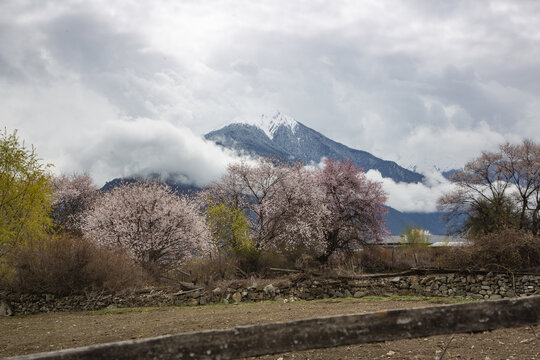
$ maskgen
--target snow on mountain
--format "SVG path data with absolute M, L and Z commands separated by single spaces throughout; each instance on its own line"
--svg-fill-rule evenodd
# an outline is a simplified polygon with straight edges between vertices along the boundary
M 273 139 L 277 130 L 281 127 L 284 127 L 290 130 L 293 134 L 298 126 L 298 122 L 293 118 L 287 115 L 281 113 L 278 111 L 271 116 L 265 115 L 267 114 L 262 114 L 259 119 L 249 125 L 254 125 L 263 130 L 270 139 Z

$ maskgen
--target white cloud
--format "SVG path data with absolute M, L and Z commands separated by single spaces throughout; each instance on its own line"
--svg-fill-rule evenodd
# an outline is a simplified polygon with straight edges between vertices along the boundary
M 54 172 L 65 173 L 88 171 L 98 184 L 102 185 L 107 181 L 117 177 L 158 173 L 165 177 L 171 175 L 201 186 L 217 179 L 225 173 L 226 167 L 229 163 L 239 160 L 235 155 L 209 142 L 182 125 L 175 125 L 168 122 L 143 118 L 131 119 L 125 116 L 112 104 L 99 94 L 77 84 L 63 83 L 50 87 L 30 88 L 22 86 L 0 87 L 0 96 L 8 106 L 0 107 L 0 117 L 8 120 L 4 123 L 9 130 L 18 129 L 19 136 L 28 143 L 34 144 L 40 157 L 46 162 L 55 165 Z
M 94 0 L 38 1 L 7 0 L 0 3 L 0 121 L 10 129 L 17 128 L 26 140 L 37 145 L 39 153 L 62 170 L 92 165 L 97 178 L 103 179 L 119 169 L 148 169 L 148 163 L 136 164 L 130 154 L 121 154 L 123 148 L 113 148 L 116 159 L 107 159 L 99 145 L 111 130 L 134 151 L 135 146 L 126 136 L 142 139 L 133 127 L 148 126 L 139 124 L 154 118 L 158 128 L 170 130 L 188 144 L 191 135 L 199 135 L 235 119 L 245 119 L 278 109 L 333 139 L 403 165 L 418 165 L 420 169 L 460 167 L 470 158 L 505 141 L 527 137 L 540 142 L 540 86 L 540 31 L 538 26 L 539 2 L 491 1 L 475 3 L 458 1 L 430 2 L 397 2 L 388 0 L 315 2 L 265 1 L 161 1 L 143 2 Z M 156 130 L 152 135 L 177 150 L 170 140 Z M 79 144 L 88 144 L 94 152 L 74 150 Z M 187 151 L 179 164 L 191 165 Z M 173 160 L 172 154 L 158 164 L 165 166 Z M 190 172 L 177 166 L 173 171 Z M 195 171 L 199 182 L 205 177 Z M 120 159 L 130 165 L 118 164 Z
M 79 154 L 72 160 L 79 163 L 81 168 L 87 169 L 94 174 L 100 174 L 99 182 L 103 182 L 109 179 L 122 176 L 159 174 L 164 178 L 173 177 L 180 181 L 189 179 L 189 183 L 203 186 L 217 179 L 225 173 L 228 164 L 239 160 L 235 155 L 194 134 L 188 128 L 175 126 L 170 123 L 142 118 L 131 121 L 117 121 L 104 123 L 93 137 L 94 141 L 83 148 L 74 149 Z
M 367 178 L 371 180 L 381 182 L 384 190 L 388 195 L 387 205 L 403 212 L 432 212 L 437 211 L 437 200 L 443 193 L 451 191 L 453 187 L 452 183 L 441 175 L 439 172 L 434 171 L 425 174 L 425 179 L 424 183 L 408 183 L 396 182 L 389 178 L 383 178 L 378 170 L 369 170 L 366 174 Z

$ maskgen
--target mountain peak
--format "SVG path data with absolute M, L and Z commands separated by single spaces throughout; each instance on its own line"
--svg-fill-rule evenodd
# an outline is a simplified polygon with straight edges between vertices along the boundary
M 269 116 L 265 114 L 262 114 L 259 119 L 252 124 L 263 130 L 270 139 L 274 139 L 274 135 L 278 128 L 284 126 L 290 129 L 293 134 L 298 124 L 298 123 L 295 119 L 278 111 L 276 111 L 273 115 Z
M 307 164 L 320 162 L 322 158 L 329 157 L 338 160 L 350 159 L 355 165 L 366 170 L 373 169 L 379 170 L 382 176 L 391 178 L 397 182 L 415 183 L 423 181 L 422 175 L 401 167 L 394 162 L 380 159 L 365 151 L 353 149 L 332 140 L 286 115 L 277 112 L 270 116 L 262 115 L 258 120 L 241 123 L 234 123 L 206 134 L 205 138 L 225 147 L 256 156 L 269 157 L 280 159 L 284 161 L 299 161 Z

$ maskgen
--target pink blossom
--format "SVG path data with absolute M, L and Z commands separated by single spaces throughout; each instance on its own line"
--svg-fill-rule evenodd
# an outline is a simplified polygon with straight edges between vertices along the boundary
M 122 185 L 105 194 L 98 199 L 91 210 L 86 213 L 83 224 L 83 230 L 86 236 L 103 245 L 110 246 L 118 246 L 129 250 L 134 258 L 144 264 L 156 263 L 160 264 L 179 263 L 194 255 L 204 253 L 209 250 L 209 233 L 203 217 L 198 211 L 194 202 L 183 196 L 178 196 L 166 185 L 153 182 L 140 181 L 135 183 Z
M 73 232 L 80 232 L 81 221 L 81 217 L 84 211 L 91 207 L 98 195 L 98 190 L 91 178 L 87 173 L 82 174 L 64 175 L 54 178 L 53 183 L 53 217 L 57 225 L 63 230 Z

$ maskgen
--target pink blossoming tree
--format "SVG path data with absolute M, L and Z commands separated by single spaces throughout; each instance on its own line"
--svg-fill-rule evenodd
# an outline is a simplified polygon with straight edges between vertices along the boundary
M 227 174 L 207 190 L 207 195 L 215 201 L 244 209 L 251 219 L 251 232 L 256 246 L 260 249 L 276 249 L 289 250 L 300 247 L 307 249 L 318 255 L 320 260 L 324 262 L 337 250 L 348 250 L 357 245 L 379 239 L 385 232 L 384 217 L 386 196 L 380 183 L 371 181 L 357 168 L 350 162 L 327 160 L 323 170 L 296 165 L 275 164 L 267 160 L 261 160 L 257 165 L 242 163 L 229 166 Z
M 81 230 L 81 217 L 85 210 L 89 209 L 97 198 L 99 193 L 91 178 L 88 174 L 84 173 L 83 174 L 63 175 L 53 178 L 53 219 L 58 227 L 62 230 L 80 234 Z
M 316 186 L 314 174 L 301 166 L 289 166 L 281 164 L 274 164 L 268 160 L 262 160 L 255 165 L 244 163 L 230 165 L 227 174 L 219 181 L 214 183 L 206 190 L 205 197 L 216 203 L 226 203 L 228 207 L 242 209 L 251 220 L 251 231 L 253 242 L 258 249 L 279 248 L 291 249 L 301 244 L 320 247 L 318 228 L 312 225 L 314 220 L 319 218 L 318 212 L 322 209 Z
M 92 209 L 85 214 L 82 228 L 86 236 L 102 245 L 127 249 L 136 260 L 148 268 L 153 269 L 173 264 L 177 264 L 197 254 L 202 254 L 210 250 L 209 235 L 203 216 L 199 213 L 196 205 L 186 197 L 178 196 L 166 185 L 155 182 L 139 181 L 128 185 L 124 184 L 101 196 L 95 203 Z
M 324 203 L 327 209 L 322 221 L 325 249 L 320 258 L 324 263 L 336 250 L 343 250 L 347 251 L 357 246 L 378 240 L 386 233 L 384 215 L 387 211 L 384 205 L 386 201 L 386 196 L 381 183 L 367 179 L 364 172 L 350 161 L 343 162 L 326 159 L 324 168 L 319 174 L 319 185 L 324 193 Z

